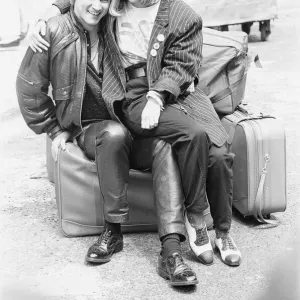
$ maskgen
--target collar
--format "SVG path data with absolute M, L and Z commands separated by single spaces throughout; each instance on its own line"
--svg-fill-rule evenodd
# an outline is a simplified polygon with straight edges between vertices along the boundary
M 164 27 L 168 24 L 169 20 L 169 13 L 171 0 L 161 0 L 157 15 L 155 21 L 155 23 Z

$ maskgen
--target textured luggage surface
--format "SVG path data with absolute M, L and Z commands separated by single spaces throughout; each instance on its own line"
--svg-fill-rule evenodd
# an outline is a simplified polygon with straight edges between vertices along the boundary
M 241 105 L 233 114 L 226 116 L 221 120 L 229 135 L 229 143 L 231 143 L 231 149 L 235 156 L 233 167 L 234 180 L 233 195 L 233 204 L 244 216 L 253 215 L 260 221 L 265 222 L 264 216 L 274 212 L 283 212 L 286 208 L 286 156 L 285 135 L 284 128 L 278 120 L 271 116 L 259 112 L 254 108 L 248 105 Z
M 202 51 L 203 59 L 199 74 L 199 85 L 201 88 L 211 100 L 216 111 L 220 114 L 228 114 L 233 113 L 234 109 L 240 104 L 244 97 L 247 73 L 251 59 L 247 54 L 248 50 L 248 35 L 243 32 L 234 31 L 226 32 L 221 32 L 213 29 L 203 28 L 203 47 Z
M 77 236 L 96 235 L 102 233 L 104 220 L 103 215 L 103 201 L 98 182 L 95 163 L 87 159 L 82 150 L 74 144 L 68 142 L 66 151 L 60 151 L 58 160 L 55 164 L 55 171 L 54 169 L 56 198 L 61 229 L 64 235 L 69 236 Z M 135 170 L 130 170 L 130 180 L 127 193 L 129 205 L 129 222 L 122 224 L 122 228 L 123 232 L 132 232 L 157 231 L 157 219 L 152 187 L 152 176 L 150 172 L 143 172 Z M 205 219 L 208 228 L 212 226 L 212 221 L 209 209 L 205 210 Z M 47 156 L 51 155 L 49 148 L 51 143 L 48 143 Z M 49 164 L 52 158 L 47 158 Z

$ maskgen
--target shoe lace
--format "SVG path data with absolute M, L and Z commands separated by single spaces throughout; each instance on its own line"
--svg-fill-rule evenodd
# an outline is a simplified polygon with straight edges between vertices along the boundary
M 176 265 L 179 266 L 185 265 L 185 264 L 181 255 L 177 254 L 178 255 L 174 255 L 174 260 Z
M 105 244 L 107 244 L 112 233 L 111 231 L 105 230 L 99 238 L 97 242 L 98 245 Z
M 201 229 L 196 229 L 196 236 L 195 245 L 200 246 L 204 245 L 205 244 L 209 243 L 209 239 L 206 228 L 205 227 Z
M 187 266 L 183 260 L 182 256 L 178 254 L 174 255 L 174 260 L 175 264 L 177 267 L 177 272 L 179 272 L 186 275 L 189 275 L 191 271 L 191 269 L 188 265 Z
M 226 235 L 222 236 L 221 237 L 222 243 L 223 247 L 222 245 L 222 250 L 225 251 L 228 249 L 233 250 L 237 250 L 236 246 L 233 243 L 233 241 L 230 236 Z

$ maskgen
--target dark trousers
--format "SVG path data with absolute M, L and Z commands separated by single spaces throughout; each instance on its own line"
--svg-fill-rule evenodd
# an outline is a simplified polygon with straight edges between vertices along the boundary
M 160 237 L 172 233 L 177 233 L 181 236 L 181 240 L 185 240 L 185 228 L 183 220 L 183 201 L 184 197 L 181 187 L 180 176 L 177 163 L 174 157 L 172 149 L 170 145 L 161 140 L 150 138 L 133 140 L 128 130 L 120 123 L 110 120 L 104 120 L 85 127 L 78 139 L 78 144 L 84 151 L 89 159 L 95 160 L 97 167 L 100 189 L 102 193 L 104 201 L 104 216 L 107 221 L 115 223 L 122 223 L 128 221 L 129 215 L 129 209 L 127 199 L 127 190 L 130 168 L 141 170 L 151 168 L 152 170 L 154 196 L 156 204 L 158 217 L 158 228 Z
M 207 207 L 206 194 L 208 199 L 210 206 L 215 228 L 221 231 L 229 231 L 231 223 L 232 209 L 232 193 L 233 181 L 232 166 L 234 154 L 228 152 L 226 145 L 219 148 L 212 144 L 209 138 L 199 123 L 192 119 L 183 111 L 171 105 L 166 105 L 164 110 L 161 113 L 158 126 L 150 130 L 141 128 L 141 115 L 147 101 L 145 94 L 148 90 L 147 79 L 144 77 L 131 80 L 127 84 L 127 89 L 126 100 L 123 105 L 123 120 L 127 126 L 134 134 L 145 137 L 157 137 L 171 144 L 177 159 L 181 176 L 183 189 L 185 197 L 185 205 L 187 210 L 194 213 L 201 212 Z

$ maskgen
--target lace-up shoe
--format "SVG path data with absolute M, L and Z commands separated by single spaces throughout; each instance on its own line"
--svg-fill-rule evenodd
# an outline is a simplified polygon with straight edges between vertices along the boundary
M 189 239 L 189 243 L 192 251 L 196 255 L 200 262 L 206 265 L 210 265 L 213 264 L 213 251 L 209 235 L 207 231 L 207 229 L 206 224 L 203 228 L 199 229 L 193 227 L 189 221 L 186 212 L 185 217 L 185 224 Z
M 215 243 L 217 250 L 220 252 L 221 256 L 221 260 L 226 264 L 230 266 L 239 266 L 241 262 L 241 254 L 237 247 L 232 238 L 229 234 L 221 234 L 217 239 L 216 237 Z
M 182 255 L 178 253 L 175 253 L 171 255 L 166 257 L 159 255 L 157 271 L 158 275 L 170 281 L 170 286 L 183 286 L 194 285 L 198 283 L 198 281 L 195 273 L 183 260 Z
M 93 244 L 89 249 L 86 256 L 86 261 L 94 263 L 104 263 L 110 261 L 111 258 L 114 253 L 120 252 L 123 248 L 123 236 L 121 232 L 117 233 L 112 232 L 106 228 L 102 234 L 101 234 L 96 243 Z

